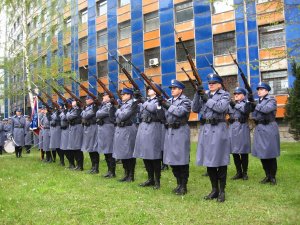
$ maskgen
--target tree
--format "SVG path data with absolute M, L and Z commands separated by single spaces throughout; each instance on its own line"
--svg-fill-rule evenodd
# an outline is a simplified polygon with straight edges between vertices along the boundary
M 293 86 L 293 88 L 289 89 L 289 95 L 287 103 L 285 107 L 286 111 L 285 112 L 285 119 L 290 125 L 289 134 L 290 132 L 293 136 L 295 140 L 300 140 L 300 65 L 295 62 L 293 62 L 293 75 L 295 78 Z

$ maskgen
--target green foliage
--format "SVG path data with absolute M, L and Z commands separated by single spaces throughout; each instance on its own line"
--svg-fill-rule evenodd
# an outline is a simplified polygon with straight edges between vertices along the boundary
M 205 169 L 194 165 L 196 145 L 192 145 L 188 194 L 182 197 L 174 195 L 171 190 L 177 185 L 170 169 L 162 173 L 161 190 L 154 190 L 150 188 L 142 188 L 137 185 L 147 179 L 146 173 L 142 160 L 137 160 L 136 181 L 132 183 L 121 183 L 114 179 L 106 179 L 101 176 L 106 173 L 106 162 L 101 157 L 100 168 L 100 175 L 92 175 L 81 172 L 70 171 L 55 164 L 47 164 L 39 161 L 39 153 L 36 149 L 29 155 L 24 154 L 22 159 L 18 159 L 13 155 L 7 155 L 0 156 L 1 163 L 0 184 L 0 224 L 132 224 L 298 224 L 300 220 L 299 210 L 300 204 L 300 193 L 298 189 L 300 178 L 300 143 L 283 143 L 281 147 L 282 153 L 278 161 L 278 185 L 274 186 L 258 184 L 264 175 L 260 161 L 250 156 L 249 173 L 250 180 L 246 181 L 233 181 L 228 179 L 226 190 L 226 203 L 219 204 L 215 201 L 206 201 L 202 198 L 211 190 L 209 178 L 201 176 Z M 85 170 L 91 167 L 88 154 L 85 154 Z M 117 179 L 123 175 L 122 165 L 117 165 Z M 229 166 L 228 177 L 235 175 L 235 170 L 233 164 Z
M 289 132 L 294 135 L 293 136 L 295 140 L 300 140 L 300 64 L 296 64 L 296 62 L 294 62 L 292 66 L 293 68 L 293 75 L 295 79 L 293 86 L 294 87 L 289 90 L 289 95 L 287 103 L 285 107 L 286 111 L 285 112 L 285 120 L 289 122 L 290 127 Z

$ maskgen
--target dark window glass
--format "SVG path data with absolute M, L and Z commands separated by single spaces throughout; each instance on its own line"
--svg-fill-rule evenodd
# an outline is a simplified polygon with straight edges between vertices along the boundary
M 99 1 L 97 4 L 97 16 L 99 16 L 103 15 L 107 13 L 107 1 L 105 0 L 101 0 L 103 1 Z
M 151 49 L 145 50 L 145 66 L 146 68 L 150 67 L 149 63 L 150 59 L 152 59 L 157 58 L 159 63 L 160 61 L 160 49 L 158 46 L 157 48 L 153 48 Z
M 235 32 L 226 32 L 228 33 L 217 34 L 213 36 L 213 41 L 214 53 L 215 57 L 217 55 L 222 55 L 229 54 L 229 52 L 235 52 L 236 50 L 235 36 Z
M 131 73 L 131 66 L 130 64 L 126 62 L 124 58 L 120 56 L 119 59 L 119 61 L 126 70 L 130 73 Z M 129 55 L 125 55 L 124 57 L 129 60 L 131 60 L 131 54 L 127 54 Z M 122 71 L 120 67 L 119 68 L 120 73 L 122 73 Z
M 287 70 L 276 70 L 278 71 L 273 71 L 261 72 L 262 77 L 262 81 L 267 83 L 270 85 L 271 89 L 270 94 L 287 94 L 288 85 L 288 81 L 287 77 L 288 75 Z
M 86 67 L 80 67 L 79 70 L 80 80 L 83 81 L 87 81 L 88 79 L 88 66 L 84 66 Z
M 176 43 L 176 48 L 177 62 L 186 61 L 187 61 L 187 59 L 185 51 L 181 43 L 177 42 L 179 43 Z M 189 53 L 194 60 L 195 57 L 195 53 L 194 40 L 188 40 L 183 42 Z
M 107 60 L 103 61 L 97 63 L 98 71 L 98 77 L 104 77 L 108 75 L 108 64 Z
M 275 25 L 270 25 L 259 27 L 259 34 L 260 44 L 260 48 L 268 48 L 277 47 L 285 45 L 285 37 L 284 24 L 277 24 Z
M 67 45 L 65 45 L 64 48 L 64 57 L 71 57 L 71 45 L 69 44 Z
M 122 39 L 130 38 L 131 34 L 131 26 L 130 21 L 125 21 L 127 22 L 124 22 L 120 24 L 119 25 L 119 40 L 124 40 Z
M 97 47 L 103 46 L 107 45 L 107 31 L 106 29 L 104 30 L 98 31 L 97 34 Z
M 193 6 L 192 2 L 184 2 L 184 3 L 176 5 L 175 8 L 175 13 L 176 23 L 179 23 L 191 20 L 193 19 Z
M 158 11 L 154 11 L 156 12 L 152 12 L 144 15 L 144 28 L 145 32 L 148 32 L 154 30 L 159 29 L 159 22 Z
M 87 37 L 83 37 L 85 38 L 81 38 L 79 41 L 79 53 L 82 53 L 87 51 Z

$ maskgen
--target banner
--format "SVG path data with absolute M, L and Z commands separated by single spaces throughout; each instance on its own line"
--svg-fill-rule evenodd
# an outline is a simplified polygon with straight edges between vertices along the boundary
M 30 131 L 31 130 L 33 131 L 35 135 L 39 135 L 39 127 L 38 120 L 39 122 L 38 117 L 38 102 L 37 97 L 33 97 L 33 107 L 31 115 Z

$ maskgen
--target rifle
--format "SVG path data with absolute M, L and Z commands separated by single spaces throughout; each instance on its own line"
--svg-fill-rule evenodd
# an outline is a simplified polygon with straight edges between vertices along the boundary
M 112 84 L 114 87 L 116 91 L 119 98 L 120 99 L 122 99 L 121 95 L 120 90 L 119 91 L 116 85 L 113 81 L 109 79 L 109 82 L 112 83 Z
M 47 109 L 49 112 L 52 112 L 51 107 L 40 97 L 37 93 L 36 94 L 34 90 L 31 90 L 33 94 L 37 96 L 37 97 Z
M 177 37 L 183 48 L 186 54 L 187 59 L 190 65 L 193 72 L 193 74 L 197 81 L 198 85 L 202 85 L 202 81 L 197 69 L 193 61 L 191 56 L 188 51 L 188 50 L 185 45 L 183 41 L 182 42 L 182 38 L 178 36 L 178 34 L 174 28 L 174 32 L 175 31 Z
M 47 83 L 52 89 L 59 97 L 60 98 L 62 99 L 64 103 L 67 107 L 69 110 L 71 107 L 71 106 L 68 102 L 66 98 L 54 87 L 46 81 L 46 85 Z
M 233 61 L 237 67 L 239 71 L 245 87 L 248 92 L 248 101 L 253 102 L 254 102 L 253 93 L 253 92 L 244 73 L 243 72 L 238 63 L 236 60 L 237 59 L 234 59 L 231 52 L 229 52 L 231 57 Z
M 126 57 L 121 54 L 120 54 L 125 60 L 127 62 L 132 66 L 134 67 L 134 68 L 140 75 L 144 80 L 151 88 L 152 89 L 156 92 L 156 94 L 160 96 L 163 95 L 164 95 L 164 97 L 168 99 L 170 98 L 166 92 L 162 89 L 162 91 L 157 88 L 152 81 L 148 78 L 144 72 L 143 72 L 138 68 L 129 60 L 125 58 Z
M 137 84 L 133 79 L 129 73 L 117 59 L 106 49 L 108 53 L 110 56 L 111 57 L 117 62 L 120 67 L 122 71 L 126 76 L 132 85 L 133 85 L 134 89 L 140 91 L 140 90 Z
M 106 86 L 100 79 L 95 76 L 94 77 L 99 85 L 101 86 L 106 93 L 108 93 L 108 94 L 111 99 L 113 99 L 113 102 L 116 106 L 118 103 L 115 99 L 115 98 L 113 94 Z
M 60 107 L 57 102 L 53 101 L 52 97 L 47 94 L 46 92 L 41 89 L 39 90 L 50 100 L 52 104 L 56 109 L 60 109 Z M 35 83 L 31 81 L 33 85 L 37 88 L 39 87 L 35 84 Z
M 119 81 L 127 88 L 129 88 L 128 84 L 127 86 L 126 83 L 124 81 Z
M 96 105 L 99 105 L 100 103 L 97 96 L 96 96 L 92 93 L 83 85 L 79 82 L 73 78 L 71 77 L 68 78 L 70 79 L 76 83 L 81 87 L 83 91 L 87 93 L 88 95 L 92 97 L 95 102 Z
M 219 76 L 220 76 L 218 72 L 217 72 L 215 68 L 209 61 L 205 55 L 205 58 L 208 63 L 215 73 L 216 74 Z M 226 90 L 227 90 L 224 84 L 223 83 L 221 84 L 223 89 Z
M 180 69 L 185 73 L 189 80 L 195 91 L 196 89 L 197 91 L 197 87 L 195 83 L 191 78 L 188 73 L 187 73 L 183 67 Z
M 66 86 L 62 85 L 62 86 L 67 93 L 74 99 L 78 102 L 81 108 L 85 105 L 84 104 L 80 99 L 81 98 L 79 98 L 68 88 Z M 56 82 L 58 81 L 53 78 Z

